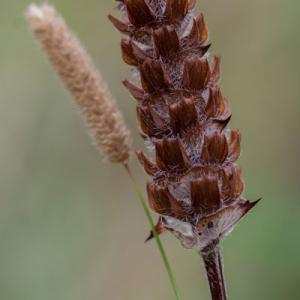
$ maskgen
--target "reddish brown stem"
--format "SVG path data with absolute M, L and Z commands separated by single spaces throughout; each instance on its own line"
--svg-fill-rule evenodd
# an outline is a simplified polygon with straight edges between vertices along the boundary
M 207 276 L 209 282 L 212 300 L 227 300 L 227 296 L 225 283 L 223 271 L 222 254 L 220 247 L 214 245 L 208 248 L 201 252 L 205 265 Z

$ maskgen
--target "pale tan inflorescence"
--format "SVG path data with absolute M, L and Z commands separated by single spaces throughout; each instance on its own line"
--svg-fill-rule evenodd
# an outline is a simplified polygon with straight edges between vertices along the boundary
M 47 4 L 38 5 L 32 4 L 27 8 L 26 17 L 31 29 L 47 54 L 50 61 L 72 95 L 89 129 L 89 132 L 97 146 L 106 156 L 111 162 L 121 162 L 126 163 L 130 157 L 131 149 L 131 140 L 130 133 L 126 127 L 122 116 L 114 100 L 101 76 L 92 63 L 90 58 L 75 35 L 70 31 L 62 17 L 56 12 L 55 8 Z

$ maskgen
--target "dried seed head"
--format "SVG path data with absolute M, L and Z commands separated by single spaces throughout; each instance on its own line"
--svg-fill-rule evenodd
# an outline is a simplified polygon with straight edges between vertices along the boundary
M 26 15 L 29 25 L 31 29 L 47 54 L 50 61 L 72 95 L 89 129 L 89 132 L 95 143 L 111 162 L 127 162 L 130 156 L 131 148 L 131 140 L 130 133 L 126 127 L 121 114 L 115 102 L 106 85 L 92 63 L 90 58 L 76 37 L 68 28 L 62 17 L 58 15 L 55 8 L 47 4 L 37 5 L 33 4 L 28 7 Z
M 239 169 L 236 164 L 240 154 L 240 133 L 227 128 L 231 115 L 229 104 L 222 94 L 218 85 L 220 74 L 220 60 L 218 56 L 209 64 L 207 52 L 209 48 L 208 31 L 203 15 L 194 16 L 195 0 L 118 0 L 120 8 L 124 16 L 121 21 L 109 15 L 109 18 L 117 29 L 126 36 L 121 42 L 122 56 L 125 62 L 139 71 L 141 84 L 137 86 L 127 81 L 123 82 L 137 101 L 137 111 L 140 127 L 147 143 L 154 150 L 153 161 L 140 151 L 138 156 L 146 171 L 153 178 L 147 189 L 150 207 L 160 215 L 159 232 L 163 232 L 163 226 L 181 240 L 184 246 L 188 248 L 195 247 L 203 252 L 210 245 L 215 244 L 228 235 L 239 221 L 257 202 L 246 201 L 243 195 L 244 185 Z

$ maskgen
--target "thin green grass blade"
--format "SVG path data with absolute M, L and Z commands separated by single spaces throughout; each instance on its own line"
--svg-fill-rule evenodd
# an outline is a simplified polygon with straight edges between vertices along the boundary
M 125 165 L 125 168 L 130 177 L 132 181 L 138 198 L 140 203 L 142 206 L 152 230 L 158 248 L 164 264 L 164 266 L 168 275 L 170 283 L 176 298 L 176 300 L 180 300 L 179 292 L 176 283 L 170 264 L 163 246 L 159 236 L 156 230 L 154 222 L 149 209 L 144 198 L 143 194 L 132 173 L 127 165 Z

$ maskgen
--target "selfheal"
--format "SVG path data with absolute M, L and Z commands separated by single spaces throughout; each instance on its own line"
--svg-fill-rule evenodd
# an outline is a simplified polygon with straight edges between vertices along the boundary
M 118 5 L 123 14 L 123 21 L 109 16 L 115 27 L 126 36 L 121 43 L 123 60 L 140 74 L 140 86 L 124 80 L 125 85 L 137 101 L 137 114 L 142 134 L 152 158 L 148 158 L 142 151 L 138 151 L 138 156 L 146 171 L 152 178 L 152 182 L 147 185 L 149 203 L 152 209 L 160 215 L 159 221 L 156 228 L 158 233 L 166 231 L 172 232 L 186 248 L 196 248 L 203 256 L 208 274 L 213 300 L 223 300 L 227 298 L 223 274 L 219 242 L 231 232 L 239 221 L 257 202 L 249 202 L 243 197 L 244 185 L 240 171 L 235 163 L 240 155 L 240 133 L 227 127 L 231 117 L 231 112 L 228 102 L 223 96 L 218 85 L 220 74 L 220 57 L 214 57 L 210 65 L 208 61 L 208 30 L 202 14 L 194 18 L 193 10 L 196 0 L 121 0 Z

